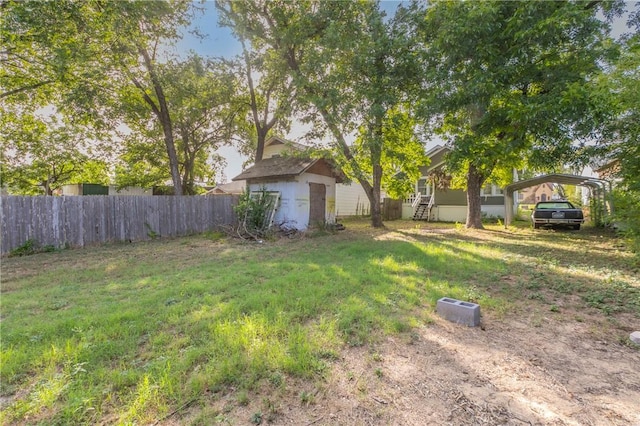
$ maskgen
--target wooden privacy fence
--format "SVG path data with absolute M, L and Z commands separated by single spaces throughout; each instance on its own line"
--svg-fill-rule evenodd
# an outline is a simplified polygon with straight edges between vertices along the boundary
M 1 253 L 5 254 L 31 240 L 38 246 L 77 247 L 108 242 L 117 242 L 147 240 L 157 237 L 174 237 L 214 230 L 236 222 L 236 217 L 233 207 L 237 204 L 238 196 L 232 195 L 209 196 L 1 196 Z
M 388 198 L 384 198 L 382 206 L 382 212 L 383 220 L 397 220 L 402 218 L 402 208 L 403 200 L 397 200 Z

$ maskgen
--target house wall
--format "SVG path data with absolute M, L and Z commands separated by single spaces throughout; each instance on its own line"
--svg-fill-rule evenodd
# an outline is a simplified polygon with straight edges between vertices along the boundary
M 62 186 L 62 195 L 69 196 L 75 196 L 82 195 L 82 185 L 80 184 L 67 184 Z
M 431 157 L 431 161 L 428 167 L 428 171 L 429 170 L 437 166 L 444 161 L 444 158 L 448 150 L 442 150 L 437 152 Z
M 62 186 L 62 195 L 68 196 L 79 195 L 108 195 L 108 187 L 102 185 L 96 184 L 88 184 L 68 184 Z
M 467 208 L 466 206 L 444 205 L 434 206 L 432 210 L 432 220 L 438 221 L 449 222 L 466 222 L 466 212 Z
M 447 190 L 436 190 L 434 194 L 434 204 L 440 206 L 440 205 L 455 206 L 466 206 L 466 192 L 462 190 L 458 189 L 449 189 Z
M 362 215 L 366 215 L 370 214 L 370 202 L 364 190 L 360 184 L 356 182 L 353 182 L 349 184 L 336 184 L 336 216 L 340 217 Z
M 501 199 L 502 203 L 498 205 L 486 205 L 486 204 L 481 206 L 481 211 L 487 215 L 485 216 L 492 217 L 496 217 L 504 219 L 505 215 L 505 212 L 504 199 Z
M 444 205 L 442 206 L 435 206 L 432 211 L 432 220 L 446 222 L 458 222 L 462 223 L 466 222 L 467 212 L 467 206 L 458 206 Z M 505 210 L 504 205 L 498 206 L 482 205 L 481 208 L 482 213 L 488 217 L 495 217 L 504 218 L 505 214 Z
M 325 218 L 328 223 L 334 223 L 336 214 L 336 186 L 335 179 L 331 177 L 318 175 L 309 173 L 304 173 L 296 178 L 288 181 L 253 181 L 249 183 L 250 191 L 259 191 L 263 186 L 269 191 L 277 191 L 281 192 L 279 205 L 274 218 L 275 223 L 302 230 L 308 229 L 309 224 L 309 211 L 310 207 L 309 190 L 309 183 L 320 183 L 325 185 L 326 189 Z
M 465 222 L 467 211 L 466 191 L 450 189 L 448 190 L 436 190 L 434 196 L 434 204 L 431 214 L 431 219 L 435 221 L 452 222 Z M 505 214 L 504 199 L 504 195 L 483 195 L 481 198 L 481 211 L 487 216 L 504 218 Z M 408 219 L 413 218 L 413 207 L 409 204 L 404 202 L 402 217 Z
M 493 195 L 489 196 L 481 196 L 481 204 L 484 206 L 503 206 L 504 204 L 504 196 L 502 195 Z
M 264 147 L 263 156 L 262 158 L 265 159 L 273 157 L 275 155 L 279 155 L 281 154 L 283 150 L 285 150 L 286 146 L 285 144 L 277 142 L 275 142 L 271 144 Z
M 447 149 L 440 149 L 430 156 L 430 162 L 428 166 L 424 166 L 420 167 L 422 174 L 426 176 L 428 172 L 435 168 L 439 167 L 444 160 L 446 153 L 450 151 Z
M 521 204 L 534 204 L 542 200 L 543 193 L 546 197 L 546 201 L 552 199 L 554 192 L 553 186 L 547 183 L 545 183 L 529 188 L 525 188 L 520 191 L 523 195 L 523 199 L 518 202 Z

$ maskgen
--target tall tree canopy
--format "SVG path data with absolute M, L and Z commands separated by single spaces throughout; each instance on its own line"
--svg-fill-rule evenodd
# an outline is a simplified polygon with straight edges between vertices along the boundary
M 435 117 L 432 124 L 450 143 L 452 150 L 449 160 L 450 169 L 465 177 L 468 200 L 467 227 L 481 228 L 480 191 L 485 182 L 528 159 L 530 166 L 543 167 L 555 162 L 562 164 L 574 159 L 585 141 L 594 135 L 594 129 L 602 123 L 600 111 L 589 90 L 589 83 L 612 50 L 607 34 L 608 25 L 596 17 L 600 2 L 511 2 L 499 1 L 465 2 L 434 1 L 419 14 L 416 4 L 412 10 L 418 19 L 415 34 L 424 48 L 425 90 L 421 110 L 427 118 Z
M 385 168 L 383 153 L 392 151 L 400 143 L 385 138 L 385 123 L 411 125 L 411 120 L 394 120 L 391 114 L 403 105 L 406 98 L 404 91 L 409 49 L 408 39 L 402 31 L 394 31 L 394 27 L 386 21 L 376 2 L 330 2 L 312 1 L 290 2 L 252 1 L 229 1 L 221 0 L 217 3 L 226 23 L 250 42 L 253 48 L 265 55 L 275 55 L 282 70 L 290 76 L 296 89 L 296 100 L 309 110 L 303 120 L 314 123 L 315 135 L 332 139 L 337 161 L 349 175 L 361 184 L 370 200 L 373 226 L 382 226 L 380 202 L 381 186 L 385 172 L 394 174 L 399 180 L 402 176 L 395 167 Z M 413 156 L 418 159 L 423 148 L 411 139 L 412 147 L 420 146 L 420 151 Z M 357 137 L 355 146 L 349 142 Z
M 18 113 L 5 109 L 0 119 L 0 133 L 2 137 L 0 142 L 1 156 L 0 184 L 15 193 L 30 195 L 39 194 L 50 195 L 64 184 L 86 182 L 108 184 L 107 165 L 96 156 L 87 142 L 93 136 L 87 133 L 87 128 L 73 126 L 73 124 L 61 122 L 53 116 L 47 118 L 22 111 Z
M 7 1 L 2 4 L 3 14 L 2 37 L 4 44 L 1 96 L 5 102 L 44 105 L 51 103 L 56 105 L 60 113 L 72 116 L 77 123 L 88 120 L 115 128 L 125 108 L 118 102 L 123 93 L 135 89 L 162 129 L 164 146 L 176 194 L 181 194 L 182 188 L 172 120 L 163 84 L 157 70 L 163 48 L 178 37 L 178 28 L 187 24 L 195 6 L 190 1 L 106 2 L 94 0 L 71 1 L 64 0 L 53 2 L 23 1 Z

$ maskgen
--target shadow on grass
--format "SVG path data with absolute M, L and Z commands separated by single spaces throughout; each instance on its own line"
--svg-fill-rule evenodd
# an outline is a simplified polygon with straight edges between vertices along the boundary
M 180 245 L 148 246 L 169 248 L 163 253 L 126 251 L 62 276 L 45 268 L 37 276 L 13 283 L 14 290 L 3 296 L 2 394 L 11 401 L 4 415 L 10 423 L 51 412 L 49 420 L 58 422 L 93 423 L 108 415 L 120 422 L 151 422 L 186 401 L 231 386 L 250 389 L 263 383 L 276 388 L 282 385 L 282 375 L 311 378 L 322 376 L 329 360 L 336 359 L 344 345 L 368 345 L 387 334 L 406 333 L 428 322 L 438 298 L 445 296 L 478 302 L 487 310 L 503 310 L 511 294 L 508 284 L 495 288 L 505 274 L 527 270 L 532 245 L 542 250 L 545 242 L 521 246 L 517 236 L 503 235 L 504 241 L 485 242 L 468 235 L 431 234 L 427 236 L 389 230 L 369 236 L 354 234 L 298 241 L 291 244 L 239 247 L 212 256 L 193 251 L 177 256 Z M 545 270 L 545 280 L 558 281 L 561 275 Z M 523 257 L 504 258 L 515 252 Z
M 603 245 L 604 234 L 599 230 L 586 233 L 569 232 L 558 235 L 551 234 L 530 236 L 492 230 L 486 230 L 481 233 L 489 233 L 497 237 L 491 241 L 471 233 L 459 233 L 455 239 L 441 236 L 435 236 L 441 244 L 466 253 L 471 256 L 480 256 L 482 262 L 497 262 L 503 265 L 506 275 L 500 280 L 477 285 L 497 296 L 509 294 L 534 299 L 544 300 L 544 291 L 553 299 L 579 295 L 587 306 L 598 309 L 606 315 L 617 313 L 629 313 L 640 318 L 640 282 L 634 268 L 632 256 L 623 257 L 622 252 L 614 253 L 609 245 Z M 489 252 L 482 250 L 489 244 L 494 251 L 493 256 L 488 256 Z M 471 246 L 460 245 L 460 241 L 467 241 Z

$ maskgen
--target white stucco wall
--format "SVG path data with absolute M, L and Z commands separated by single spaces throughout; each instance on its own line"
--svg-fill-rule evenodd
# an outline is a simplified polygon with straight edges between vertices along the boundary
M 254 184 L 250 184 L 250 191 L 258 191 L 264 186 L 269 191 L 277 191 L 281 192 L 279 205 L 274 218 L 274 223 L 288 227 L 303 230 L 307 229 L 309 225 L 309 211 L 310 207 L 309 188 L 309 183 L 320 183 L 325 185 L 326 191 L 325 216 L 327 223 L 334 223 L 336 214 L 336 184 L 334 178 L 308 173 L 304 173 L 296 178 L 296 180 L 277 182 L 273 182 Z

